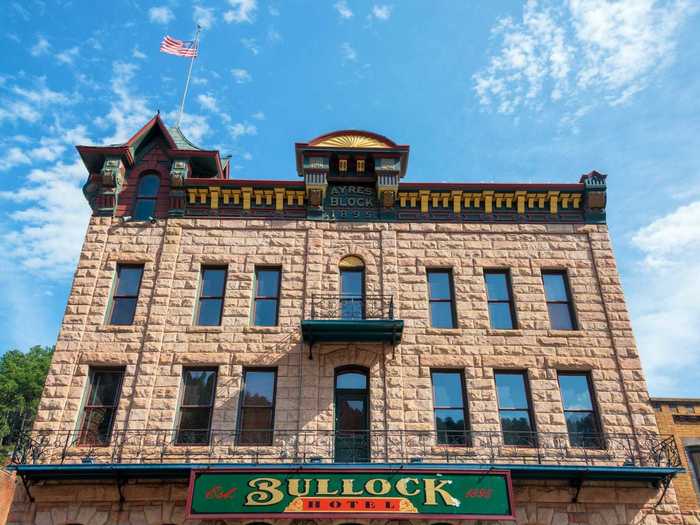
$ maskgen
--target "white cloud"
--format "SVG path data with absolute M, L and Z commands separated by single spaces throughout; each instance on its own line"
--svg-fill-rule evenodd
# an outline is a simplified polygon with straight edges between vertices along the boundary
M 334 7 L 338 13 L 343 19 L 348 19 L 354 16 L 354 12 L 350 9 L 346 0 L 338 0 L 334 5 Z
M 236 123 L 229 127 L 230 132 L 233 138 L 237 139 L 242 136 L 247 135 L 257 135 L 257 126 L 253 125 L 246 122 Z
M 24 164 L 30 164 L 31 160 L 27 154 L 19 147 L 11 147 L 0 156 L 0 171 L 5 171 L 16 166 Z
M 229 10 L 224 13 L 224 20 L 228 23 L 244 23 L 242 22 L 252 23 L 254 19 L 254 15 L 257 8 L 257 0 L 227 0 L 232 9 Z
M 130 90 L 135 73 L 139 69 L 136 64 L 123 62 L 114 62 L 112 67 L 114 80 L 111 85 L 114 96 L 105 120 L 115 128 L 112 134 L 104 139 L 104 144 L 122 143 L 126 141 L 154 115 L 155 111 L 150 108 L 147 99 L 142 96 L 133 94 Z
M 74 60 L 78 57 L 79 53 L 79 48 L 75 46 L 56 54 L 55 57 L 59 63 L 66 64 L 73 64 Z
M 638 306 L 633 316 L 633 322 L 641 355 L 653 390 L 660 390 L 670 395 L 677 394 L 682 386 L 676 379 L 682 374 L 686 384 L 696 384 L 700 379 L 700 354 L 696 351 L 700 344 L 700 305 L 697 300 L 700 295 L 700 280 L 696 277 L 700 272 L 700 200 L 681 207 L 638 230 L 631 241 L 644 255 L 636 282 L 638 287 L 632 287 L 634 299 L 629 303 Z
M 258 47 L 256 39 L 252 38 L 242 38 L 241 41 L 242 45 L 247 49 L 254 55 L 258 55 L 259 53 L 259 47 Z
M 210 29 L 213 25 L 215 21 L 214 9 L 195 5 L 193 12 L 193 20 L 204 29 Z
M 196 98 L 201 106 L 206 109 L 213 112 L 218 112 L 219 109 L 217 101 L 215 97 L 211 95 L 207 94 L 201 94 Z
M 173 20 L 174 20 L 175 16 L 171 9 L 166 6 L 155 6 L 150 8 L 148 12 L 150 21 L 154 23 L 161 24 L 167 24 Z
M 87 174 L 81 161 L 77 159 L 69 164 L 60 162 L 50 168 L 32 169 L 25 178 L 26 185 L 14 192 L 0 192 L 0 198 L 28 206 L 9 215 L 17 225 L 15 229 L 3 235 L 3 242 L 7 255 L 19 261 L 24 268 L 34 271 L 40 271 L 45 276 L 56 278 L 68 276 L 73 271 L 82 245 L 85 229 L 90 216 L 89 209 L 81 190 Z
M 350 43 L 346 42 L 341 44 L 341 55 L 345 61 L 357 61 L 357 54 L 356 50 L 352 47 Z
M 570 0 L 564 5 L 528 0 L 523 9 L 522 21 L 518 22 L 509 17 L 500 19 L 491 32 L 500 44 L 497 52 L 490 57 L 488 65 L 474 76 L 474 88 L 481 104 L 506 115 L 520 108 L 538 110 L 549 100 L 580 107 L 586 104 L 584 96 L 612 106 L 621 104 L 646 87 L 653 76 L 673 59 L 678 31 L 681 25 L 696 9 L 688 0 L 657 1 L 653 0 Z
M 132 57 L 138 59 L 146 59 L 147 55 L 141 51 L 140 50 L 137 45 L 135 46 L 132 51 Z
M 239 68 L 235 68 L 231 70 L 232 77 L 233 76 L 236 83 L 241 84 L 249 82 L 252 80 L 252 77 L 248 71 L 244 69 Z
M 40 35 L 37 40 L 37 43 L 31 48 L 30 52 L 32 56 L 41 56 L 49 53 L 51 47 L 49 41 L 44 37 Z
M 211 133 L 211 129 L 207 117 L 203 115 L 191 114 L 184 112 L 180 128 L 187 139 L 194 143 L 196 146 L 201 146 L 205 137 Z M 165 115 L 170 121 L 174 122 L 176 118 L 175 112 Z
M 247 152 L 244 152 L 242 156 L 243 159 L 248 161 L 252 160 L 253 157 L 251 153 Z
M 265 120 L 266 116 L 265 115 L 262 111 L 258 111 L 252 115 L 252 119 L 253 118 L 260 121 Z
M 387 20 L 391 17 L 392 7 L 387 5 L 379 5 L 375 4 L 372 8 L 371 13 L 374 18 L 381 20 Z

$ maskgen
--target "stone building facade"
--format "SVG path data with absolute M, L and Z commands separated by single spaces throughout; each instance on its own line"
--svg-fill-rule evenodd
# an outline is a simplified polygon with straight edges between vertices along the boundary
M 156 116 L 124 146 L 78 148 L 90 175 L 83 191 L 93 209 L 35 425 L 14 455 L 18 486 L 8 522 L 17 524 L 196 523 L 214 519 L 221 523 L 453 523 L 470 520 L 534 525 L 683 523 L 671 478 L 681 470 L 674 442 L 659 435 L 635 344 L 605 222 L 605 176 L 594 172 L 573 184 L 441 184 L 404 182 L 410 149 L 372 132 L 342 131 L 296 145 L 298 181 L 234 180 L 218 152 L 198 149 Z M 330 507 L 319 513 L 302 497 L 282 511 L 257 514 L 234 500 L 247 486 L 212 486 L 198 496 L 200 478 L 222 470 L 222 476 L 312 476 L 344 476 L 341 493 L 316 485 Z M 430 509 L 430 496 L 416 503 L 419 481 L 428 489 L 442 486 L 434 474 L 475 487 L 454 498 L 437 490 L 440 513 Z M 384 512 L 371 510 L 377 495 L 388 495 Z M 414 477 L 384 490 L 404 470 Z M 378 476 L 358 491 L 353 483 L 367 475 Z

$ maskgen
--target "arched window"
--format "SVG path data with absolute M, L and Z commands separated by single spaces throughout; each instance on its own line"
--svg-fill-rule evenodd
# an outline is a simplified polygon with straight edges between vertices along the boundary
M 340 319 L 364 319 L 365 315 L 365 269 L 363 261 L 359 257 L 353 256 L 347 256 L 341 260 L 339 264 L 340 278 Z
M 368 371 L 364 368 L 353 366 L 336 369 L 335 383 L 335 461 L 349 463 L 368 462 L 370 455 L 369 406 Z
M 141 176 L 138 183 L 136 198 L 133 213 L 133 219 L 138 220 L 147 220 L 151 217 L 155 217 L 156 204 L 160 183 L 160 177 L 154 173 L 148 173 Z

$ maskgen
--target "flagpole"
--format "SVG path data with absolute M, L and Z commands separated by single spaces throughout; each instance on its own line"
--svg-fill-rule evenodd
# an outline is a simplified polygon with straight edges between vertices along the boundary
M 183 114 L 185 102 L 188 90 L 189 85 L 194 62 L 198 54 L 199 37 L 201 30 L 201 26 L 197 24 L 197 28 L 194 40 L 195 53 L 192 58 L 189 67 L 185 87 L 182 98 L 179 112 L 177 120 L 176 127 L 179 129 Z

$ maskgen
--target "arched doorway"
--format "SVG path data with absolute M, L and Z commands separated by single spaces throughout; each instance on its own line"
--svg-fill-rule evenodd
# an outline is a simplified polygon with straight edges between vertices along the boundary
M 335 380 L 335 461 L 347 463 L 369 462 L 370 454 L 369 405 L 368 371 L 364 368 L 352 366 L 336 369 Z

